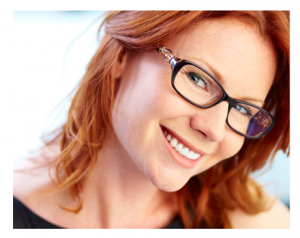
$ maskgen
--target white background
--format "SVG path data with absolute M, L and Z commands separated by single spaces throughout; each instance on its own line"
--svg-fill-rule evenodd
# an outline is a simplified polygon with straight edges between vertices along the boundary
M 101 19 L 88 28 L 104 11 L 88 11 L 33 11 L 14 11 L 13 18 L 13 71 L 10 79 L 5 81 L 5 87 L 9 95 L 5 101 L 1 103 L 3 107 L 2 112 L 6 115 L 1 135 L 6 141 L 5 146 L 2 150 L 2 156 L 11 160 L 15 164 L 27 156 L 29 152 L 37 148 L 41 145 L 40 137 L 45 129 L 53 128 L 63 122 L 68 104 L 61 110 L 61 114 L 51 113 L 55 108 L 71 91 L 84 74 L 86 65 L 97 48 L 97 32 Z M 279 151 L 270 170 L 257 179 L 261 184 L 273 183 L 265 189 L 273 194 L 277 194 L 283 202 L 289 205 L 290 189 L 290 159 Z M 58 115 L 57 121 L 52 120 Z M 261 171 L 253 176 L 256 177 Z

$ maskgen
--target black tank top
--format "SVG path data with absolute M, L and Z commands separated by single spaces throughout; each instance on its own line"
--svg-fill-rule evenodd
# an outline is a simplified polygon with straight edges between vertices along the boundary
M 22 203 L 17 199 L 13 196 L 13 228 L 35 228 L 42 229 L 40 228 L 53 229 L 62 229 L 62 227 L 59 227 L 45 220 L 34 213 L 29 209 Z M 183 224 L 179 216 L 178 216 L 165 228 L 169 229 L 180 228 L 184 228 Z

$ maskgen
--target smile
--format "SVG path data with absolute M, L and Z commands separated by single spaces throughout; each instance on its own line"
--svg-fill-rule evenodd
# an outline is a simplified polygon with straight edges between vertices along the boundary
M 193 168 L 206 153 L 203 152 L 198 149 L 195 149 L 196 147 L 176 135 L 168 129 L 163 127 L 164 126 L 160 126 L 161 128 L 161 134 L 163 138 L 163 141 L 167 149 L 175 161 L 182 166 L 188 168 Z
M 196 159 L 200 158 L 201 154 L 199 154 L 193 151 L 187 147 L 183 146 L 183 144 L 178 142 L 178 139 L 174 137 L 172 139 L 172 136 L 170 134 L 169 135 L 165 129 L 163 132 L 166 138 L 169 142 L 172 147 L 179 153 L 183 156 L 187 158 L 192 160 L 196 160 Z

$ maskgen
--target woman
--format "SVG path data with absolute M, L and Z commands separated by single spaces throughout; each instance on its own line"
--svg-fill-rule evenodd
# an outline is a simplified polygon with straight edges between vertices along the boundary
M 89 63 L 86 73 L 77 88 L 70 107 L 66 123 L 46 139 L 46 146 L 19 165 L 14 174 L 14 227 L 91 228 L 205 228 L 289 228 L 289 211 L 279 201 L 271 199 L 258 184 L 249 177 L 250 173 L 263 167 L 278 150 L 289 151 L 289 12 L 130 12 L 109 12 L 104 21 L 105 33 L 97 51 Z

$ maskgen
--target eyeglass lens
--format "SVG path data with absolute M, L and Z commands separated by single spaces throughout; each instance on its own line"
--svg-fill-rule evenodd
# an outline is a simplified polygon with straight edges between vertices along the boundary
M 197 105 L 202 106 L 207 106 L 211 105 L 217 101 L 223 96 L 223 92 L 219 85 L 207 74 L 196 66 L 187 64 L 182 67 L 177 74 L 174 81 L 174 85 L 180 94 L 187 99 Z M 259 109 L 250 105 L 241 103 L 235 103 L 231 109 L 228 115 L 228 122 L 230 126 L 241 134 L 253 137 L 257 136 L 266 131 L 270 126 L 272 122 L 272 118 L 267 114 Z
M 219 100 L 222 97 L 223 93 L 219 86 L 210 76 L 200 69 L 192 65 L 186 65 L 181 68 L 177 74 L 175 79 L 174 84 L 177 90 L 184 96 L 188 98 L 188 99 L 196 104 L 203 106 L 208 106 Z

